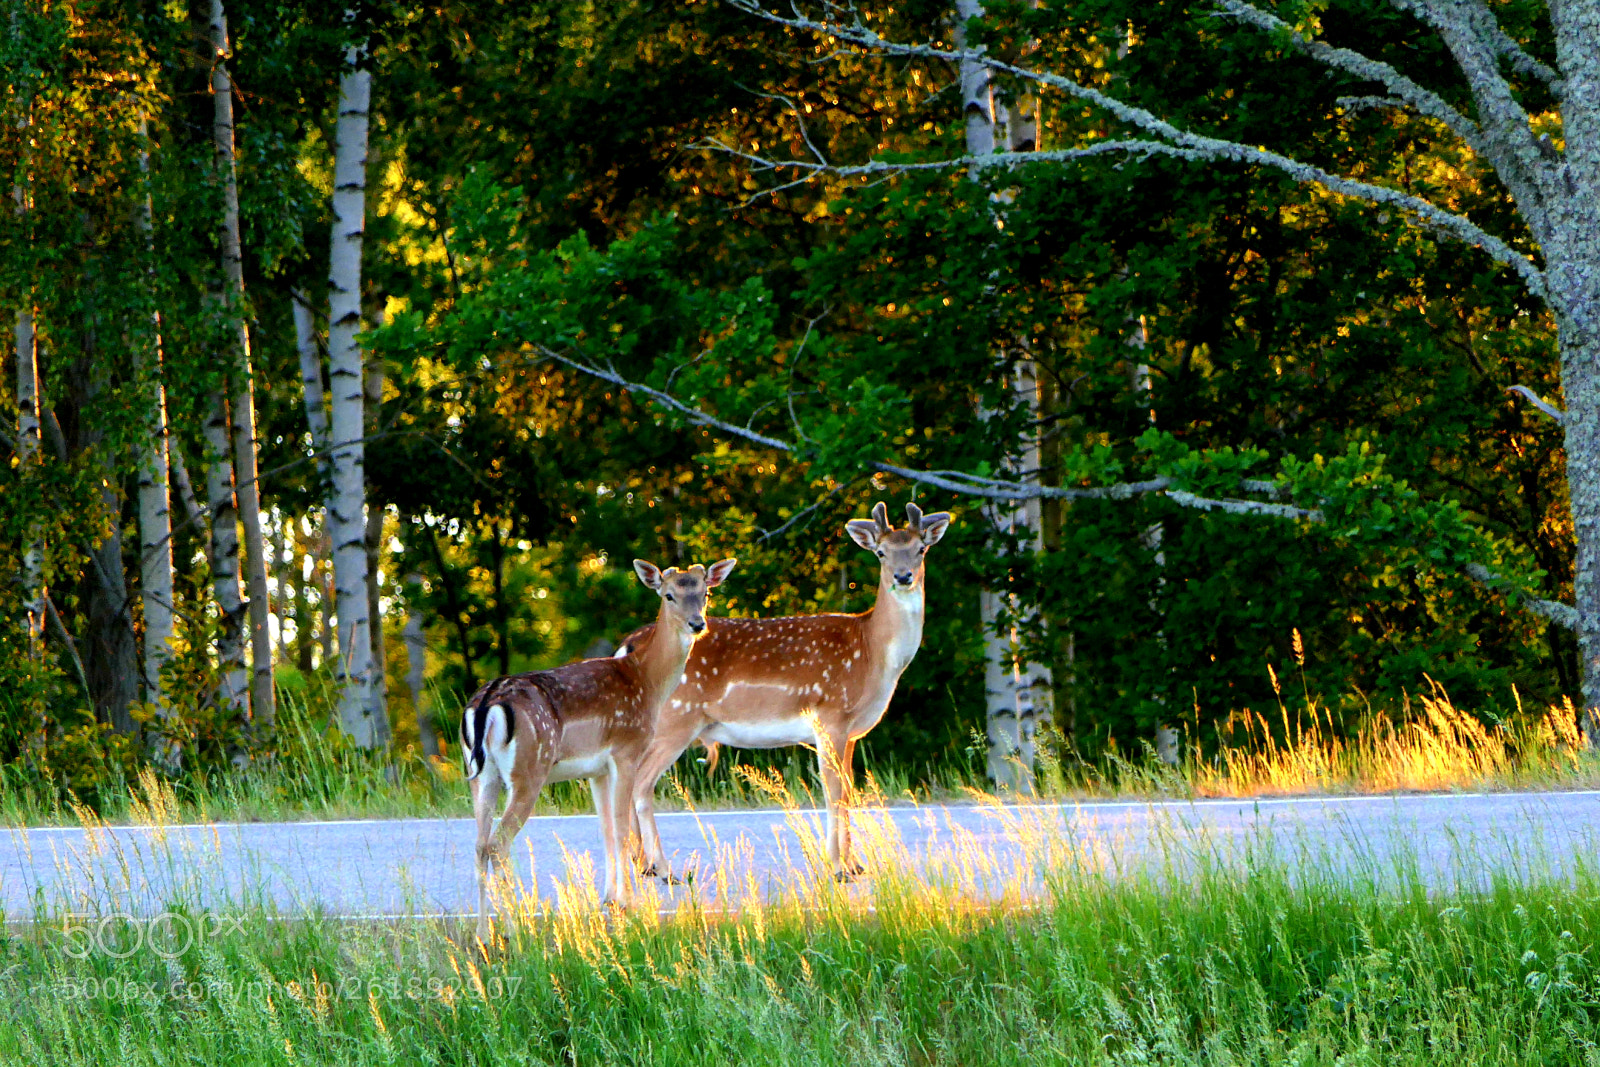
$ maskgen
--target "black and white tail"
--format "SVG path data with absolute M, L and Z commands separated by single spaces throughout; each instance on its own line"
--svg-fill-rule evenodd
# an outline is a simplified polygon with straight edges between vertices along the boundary
M 512 718 L 504 704 L 490 702 L 486 697 L 475 707 L 470 705 L 464 710 L 461 725 L 461 740 L 466 780 L 475 779 L 483 770 L 486 764 L 486 747 L 498 743 L 503 744 L 510 740 L 513 727 Z

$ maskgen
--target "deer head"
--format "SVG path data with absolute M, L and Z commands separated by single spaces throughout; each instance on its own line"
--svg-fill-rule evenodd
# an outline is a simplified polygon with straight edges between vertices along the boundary
M 706 629 L 705 613 L 709 600 L 709 591 L 725 580 L 737 562 L 733 557 L 716 562 L 709 568 L 695 564 L 686 569 L 670 567 L 663 571 L 648 561 L 636 558 L 633 563 L 638 578 L 661 597 L 662 605 L 659 622 L 668 622 L 697 636 Z
M 886 505 L 880 501 L 873 507 L 871 520 L 852 520 L 846 523 L 846 531 L 859 546 L 874 553 L 880 560 L 880 585 L 900 594 L 920 592 L 925 574 L 925 555 L 927 550 L 941 539 L 951 520 L 950 514 L 944 511 L 925 516 L 917 505 L 909 502 L 906 507 L 907 525 L 899 529 L 892 528 L 888 522 Z

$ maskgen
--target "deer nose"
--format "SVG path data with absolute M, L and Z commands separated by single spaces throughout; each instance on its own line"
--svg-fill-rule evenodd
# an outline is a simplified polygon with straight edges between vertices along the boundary
M 904 586 L 908 586 L 912 584 L 914 577 L 914 573 L 910 571 L 895 572 L 894 577 L 897 583 Z
M 706 628 L 706 623 L 702 620 L 698 621 L 693 621 L 689 623 L 691 630 L 697 635 L 703 632 Z

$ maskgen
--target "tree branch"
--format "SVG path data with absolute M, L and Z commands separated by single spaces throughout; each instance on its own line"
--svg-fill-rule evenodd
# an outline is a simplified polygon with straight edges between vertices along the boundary
M 1390 65 L 1348 49 L 1333 47 L 1324 42 L 1310 39 L 1275 15 L 1240 0 L 1221 0 L 1221 8 L 1241 21 L 1266 31 L 1285 34 L 1297 50 L 1324 64 L 1367 81 L 1380 82 L 1396 97 L 1418 112 L 1442 123 L 1477 152 L 1483 154 L 1482 131 L 1477 124 L 1460 113 L 1439 96 L 1415 83 Z
M 1126 140 L 1107 142 L 1107 148 L 1064 150 L 1070 152 L 1134 151 L 1193 160 L 1230 161 L 1270 167 L 1303 182 L 1320 185 L 1332 192 L 1410 213 L 1422 224 L 1482 249 L 1497 261 L 1515 270 L 1531 293 L 1544 299 L 1546 292 L 1545 276 L 1526 256 L 1465 218 L 1424 199 L 1390 188 L 1347 178 L 1266 149 L 1189 132 L 1143 109 L 1061 75 L 1031 69 L 988 56 L 984 49 L 946 48 L 932 44 L 912 45 L 884 39 L 858 19 L 851 24 L 812 19 L 798 12 L 788 17 L 763 9 L 758 0 L 728 0 L 733 6 L 759 18 L 790 29 L 828 37 L 885 56 L 939 60 L 953 64 L 976 63 L 1017 78 L 1059 90 L 1068 96 L 1104 110 L 1119 120 L 1158 136 L 1162 141 Z M 884 173 L 921 165 L 879 164 Z M 1030 160 L 1047 159 L 1051 153 L 1028 153 Z M 983 164 L 984 160 L 966 159 L 962 165 Z M 805 181 L 814 171 L 789 185 Z
M 1519 599 L 1520 605 L 1530 612 L 1567 629 L 1576 631 L 1579 623 L 1579 613 L 1575 607 L 1561 602 L 1547 600 L 1521 595 Z M 1482 564 L 1470 563 L 1463 569 L 1470 578 L 1487 588 L 1498 591 L 1510 583 L 1501 576 L 1490 571 Z
M 1543 400 L 1532 390 L 1528 387 L 1523 385 L 1515 385 L 1507 389 L 1507 393 L 1516 393 L 1521 395 L 1534 405 L 1538 409 L 1559 424 L 1564 424 L 1565 420 L 1564 412 Z
M 1294 520 L 1302 520 L 1320 523 L 1324 521 L 1324 513 L 1319 509 L 1306 509 L 1289 505 L 1240 500 L 1203 498 L 1183 490 L 1167 489 L 1166 498 L 1181 505 L 1207 511 L 1218 510 L 1229 514 L 1266 516 Z
M 868 461 L 867 468 L 965 496 L 1008 502 L 1036 499 L 1100 499 L 1125 500 L 1159 491 L 1175 504 L 1200 510 L 1322 523 L 1326 521 L 1322 510 L 1266 502 L 1207 498 L 1172 486 L 1171 480 L 1163 475 L 1149 480 L 1096 487 L 1054 487 L 1012 482 L 953 471 L 921 471 L 881 461 Z M 537 351 L 562 365 L 630 391 L 635 391 L 685 417 L 693 425 L 715 429 L 728 435 L 789 454 L 798 451 L 791 443 L 715 417 L 656 388 L 628 379 L 613 368 L 599 368 L 542 345 L 534 345 Z M 1562 603 L 1521 596 L 1521 603 L 1531 611 L 1569 629 L 1576 626 L 1577 610 Z M 1257 479 L 1242 479 L 1240 489 L 1281 499 L 1286 488 L 1274 482 Z M 1469 564 L 1465 570 L 1471 578 L 1493 589 L 1492 582 L 1508 583 L 1479 564 Z M 765 536 L 769 538 L 790 527 L 793 521 Z

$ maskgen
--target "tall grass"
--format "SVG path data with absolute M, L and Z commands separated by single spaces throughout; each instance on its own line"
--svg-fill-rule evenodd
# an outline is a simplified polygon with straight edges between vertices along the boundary
M 1600 1004 L 1594 937 L 1600 922 L 1600 872 L 1581 858 L 1555 868 L 1484 871 L 1465 853 L 1455 879 L 1432 883 L 1403 856 L 1385 871 L 1278 852 L 1258 841 L 1236 851 L 1172 849 L 1133 865 L 1063 835 L 1046 808 L 996 809 L 1025 853 L 1016 866 L 959 835 L 916 864 L 879 819 L 862 819 L 877 874 L 865 884 L 842 888 L 798 861 L 789 884 L 775 895 L 738 879 L 735 849 L 717 857 L 723 874 L 709 898 L 661 915 L 647 898 L 629 913 L 606 912 L 576 882 L 552 901 L 508 898 L 498 936 L 487 946 L 454 921 L 348 922 L 329 916 L 286 918 L 258 909 L 236 913 L 187 947 L 166 931 L 134 950 L 136 930 L 111 923 L 91 950 L 48 915 L 13 929 L 0 970 L 0 1062 L 186 1064 L 603 1064 L 1221 1064 L 1600 1063 L 1594 1018 Z M 780 776 L 752 775 L 751 786 L 773 796 L 785 789 Z M 174 906 L 207 929 L 203 913 Z
M 1225 721 L 1215 740 L 1201 746 L 1191 734 L 1177 765 L 1162 764 L 1148 747 L 1134 755 L 1113 748 L 1093 762 L 1072 758 L 1059 737 L 1041 736 L 1038 793 L 1054 799 L 1189 798 L 1323 793 L 1600 787 L 1600 758 L 1587 752 L 1571 705 L 1524 711 L 1493 725 L 1455 706 L 1437 685 L 1394 712 L 1370 711 L 1349 722 L 1308 694 L 1290 708 L 1273 674 L 1280 701 L 1274 714 L 1238 711 Z M 110 822 L 137 821 L 154 785 L 170 793 L 180 822 L 469 816 L 468 790 L 452 750 L 444 758 L 426 759 L 415 744 L 398 744 L 385 753 L 362 752 L 340 736 L 330 713 L 332 694 L 312 688 L 280 691 L 278 727 L 272 748 L 233 765 L 156 780 L 150 771 L 100 790 L 96 811 Z M 714 775 L 692 756 L 683 759 L 659 791 L 661 807 L 740 808 L 772 804 L 766 789 L 751 786 L 751 773 L 778 777 L 790 802 L 817 803 L 813 755 L 804 749 L 730 755 Z M 988 785 L 952 766 L 926 766 L 922 775 L 866 759 L 859 769 L 889 802 L 960 800 Z M 15 826 L 72 823 L 78 798 L 0 767 L 0 819 Z M 592 808 L 585 783 L 564 783 L 544 790 L 539 812 L 582 813 Z

